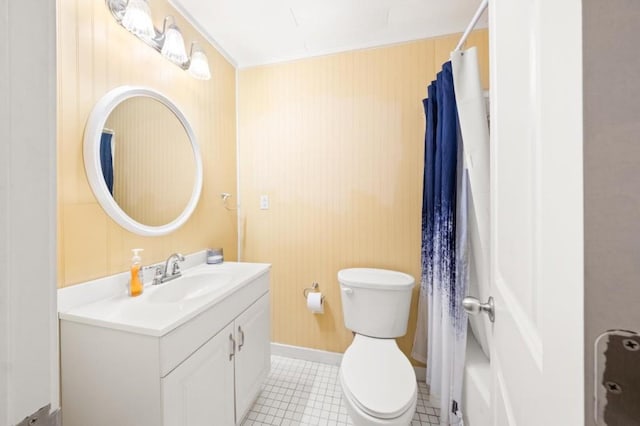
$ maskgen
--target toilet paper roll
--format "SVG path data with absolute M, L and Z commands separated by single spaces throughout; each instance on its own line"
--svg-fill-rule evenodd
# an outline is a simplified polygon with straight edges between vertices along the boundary
M 307 306 L 310 311 L 315 314 L 322 314 L 324 311 L 322 293 L 318 292 L 309 292 L 307 295 Z

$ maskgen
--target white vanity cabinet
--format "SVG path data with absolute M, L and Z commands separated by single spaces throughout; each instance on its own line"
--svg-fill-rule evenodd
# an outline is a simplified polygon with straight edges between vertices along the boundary
M 263 296 L 174 370 L 162 379 L 162 392 L 165 426 L 182 426 L 233 425 L 235 420 L 238 424 L 247 413 L 258 394 L 270 368 L 269 309 L 269 294 Z
M 270 369 L 270 316 L 268 294 L 237 318 L 235 322 L 236 345 L 235 360 L 235 394 L 236 418 L 240 421 L 246 414 L 261 390 L 261 385 L 266 378 Z
M 212 297 L 208 304 L 178 326 L 168 331 L 136 328 L 123 323 L 110 324 L 105 320 L 82 317 L 87 308 L 60 315 L 62 414 L 63 426 L 232 426 L 241 422 L 257 396 L 270 368 L 270 318 L 268 265 L 263 271 L 222 294 L 218 300 Z M 108 311 L 101 304 L 90 312 Z
M 165 426 L 173 426 L 186 425 L 193 426 L 218 424 L 223 425 L 233 425 L 235 420 L 234 401 L 234 368 L 229 341 L 229 337 L 234 330 L 231 323 L 221 331 L 174 370 L 161 380 L 162 394 Z

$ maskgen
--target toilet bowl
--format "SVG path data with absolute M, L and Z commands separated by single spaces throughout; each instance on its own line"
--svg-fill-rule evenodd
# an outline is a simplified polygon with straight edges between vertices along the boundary
M 339 377 L 347 412 L 356 426 L 365 425 L 382 425 L 405 426 L 410 423 L 416 409 L 417 397 L 417 385 L 414 370 L 406 356 L 399 349 L 394 339 L 378 339 L 356 334 L 353 342 L 346 351 L 342 360 Z
M 411 297 L 414 281 L 413 277 L 400 272 L 368 268 L 353 268 L 342 270 L 337 274 L 341 289 L 345 326 L 355 333 L 354 340 L 344 353 L 341 364 L 339 377 L 347 412 L 356 426 L 375 425 L 406 426 L 411 422 L 416 408 L 417 398 L 417 384 L 414 370 L 408 359 L 398 348 L 395 338 L 404 335 L 406 331 Z

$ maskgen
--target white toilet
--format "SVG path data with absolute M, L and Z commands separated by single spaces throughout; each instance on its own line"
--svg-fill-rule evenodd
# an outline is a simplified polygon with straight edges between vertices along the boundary
M 344 353 L 340 368 L 340 381 L 348 413 L 356 426 L 373 425 L 382 425 L 405 426 L 411 422 L 416 408 L 417 396 L 417 386 L 415 372 L 410 362 L 397 346 L 395 339 L 406 334 L 412 291 L 414 283 L 413 277 L 404 273 L 380 269 L 360 268 L 339 270 L 338 279 L 341 289 L 343 312 L 346 327 L 356 333 L 354 340 Z

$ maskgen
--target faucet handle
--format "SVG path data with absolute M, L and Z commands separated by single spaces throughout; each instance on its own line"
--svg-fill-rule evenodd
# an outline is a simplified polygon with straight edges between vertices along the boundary
M 162 279 L 163 275 L 162 266 L 160 265 L 156 265 L 155 267 L 153 281 L 152 280 L 152 285 L 157 285 L 162 283 Z M 153 267 L 152 265 L 150 268 Z
M 172 275 L 179 275 L 181 274 L 181 270 L 178 262 L 182 262 L 185 261 L 185 257 L 180 253 L 176 253 L 169 257 L 175 257 L 175 259 L 172 265 Z

